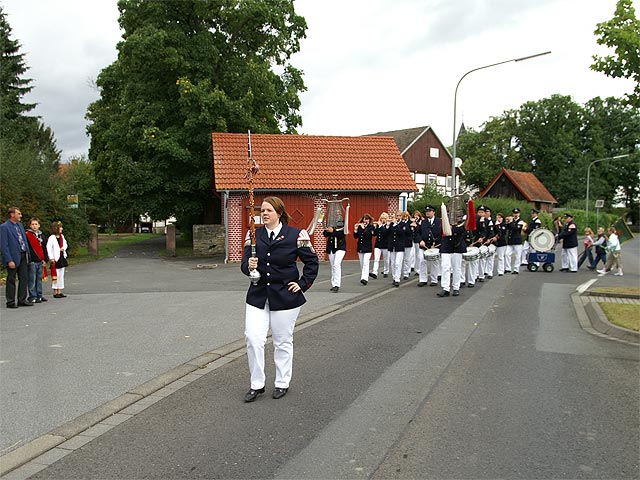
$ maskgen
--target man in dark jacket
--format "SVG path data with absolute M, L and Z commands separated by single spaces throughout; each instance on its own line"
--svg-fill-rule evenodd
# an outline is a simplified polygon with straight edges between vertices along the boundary
M 28 301 L 28 281 L 29 245 L 25 230 L 20 221 L 22 217 L 22 213 L 18 207 L 10 207 L 8 210 L 9 219 L 0 226 L 0 250 L 2 254 L 2 260 L 8 271 L 6 283 L 6 302 L 7 308 L 18 308 L 18 306 L 32 306 L 32 303 Z M 18 301 L 16 304 L 16 277 L 18 282 L 17 286 L 18 290 Z
M 441 220 L 435 216 L 435 208 L 431 205 L 427 205 L 425 208 L 426 217 L 422 221 L 420 225 L 420 248 L 424 251 L 430 249 L 434 250 L 440 246 L 442 233 L 442 224 Z M 437 258 L 434 254 L 427 258 L 423 257 L 420 262 L 419 271 L 419 280 L 418 287 L 423 287 L 428 283 L 432 286 L 436 286 L 438 281 L 437 277 L 440 275 L 440 257 L 438 252 Z
M 573 220 L 573 215 L 569 213 L 564 213 L 564 220 L 565 224 L 563 228 L 557 235 L 557 239 L 562 239 L 561 265 L 562 267 L 560 271 L 565 272 L 569 271 L 573 273 L 576 273 L 578 269 L 578 249 L 577 226 Z

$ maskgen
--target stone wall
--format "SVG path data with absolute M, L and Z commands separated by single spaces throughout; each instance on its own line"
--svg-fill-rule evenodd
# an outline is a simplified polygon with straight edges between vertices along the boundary
M 207 224 L 203 225 L 193 225 L 193 251 L 194 255 L 209 256 L 225 254 L 225 237 L 226 233 L 224 225 L 216 224 Z

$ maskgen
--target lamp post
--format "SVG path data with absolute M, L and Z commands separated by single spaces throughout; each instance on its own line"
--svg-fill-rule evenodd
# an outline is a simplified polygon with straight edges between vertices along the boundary
M 587 176 L 586 199 L 586 204 L 585 206 L 586 216 L 585 220 L 588 224 L 589 212 L 589 200 L 590 178 L 590 170 L 592 165 L 599 162 L 607 160 L 613 160 L 625 158 L 631 156 L 631 154 L 624 154 L 621 155 L 599 159 L 593 161 L 589 164 L 587 172 Z
M 492 67 L 506 63 L 523 61 L 537 57 L 550 54 L 551 50 L 546 52 L 540 53 L 523 57 L 503 61 L 475 68 L 465 73 L 458 82 L 455 90 L 454 99 L 454 109 L 453 132 L 453 147 L 452 170 L 451 195 L 454 196 L 456 189 L 456 158 L 457 142 L 456 129 L 457 97 L 458 88 L 463 79 L 472 72 Z

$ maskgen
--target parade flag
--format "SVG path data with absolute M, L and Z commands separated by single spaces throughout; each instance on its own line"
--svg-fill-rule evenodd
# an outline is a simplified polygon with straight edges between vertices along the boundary
M 626 223 L 624 217 L 620 217 L 613 225 L 619 238 L 621 244 L 625 242 L 634 238 L 633 234 Z

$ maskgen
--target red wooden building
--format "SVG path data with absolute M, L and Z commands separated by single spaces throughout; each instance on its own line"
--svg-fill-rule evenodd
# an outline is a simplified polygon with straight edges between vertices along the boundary
M 526 201 L 534 208 L 546 212 L 551 213 L 557 200 L 532 172 L 524 172 L 502 168 L 500 172 L 494 178 L 489 184 L 478 196 L 479 200 L 484 197 L 501 198 L 513 198 Z
M 350 230 L 365 212 L 377 219 L 382 211 L 395 212 L 399 206 L 399 194 L 415 192 L 416 185 L 392 137 L 363 136 L 356 137 L 267 134 L 251 134 L 252 158 L 258 163 L 260 170 L 254 177 L 255 217 L 258 223 L 260 206 L 265 196 L 276 195 L 284 201 L 293 226 L 306 229 L 310 226 L 317 208 L 325 206 L 323 199 L 329 199 L 333 194 L 350 199 Z M 226 226 L 226 260 L 238 261 L 242 258 L 243 244 L 250 218 L 248 187 L 246 176 L 248 164 L 248 134 L 212 133 L 214 190 L 222 199 L 222 217 Z M 313 244 L 321 259 L 325 258 L 326 243 L 322 227 L 317 226 L 312 237 Z M 358 259 L 355 240 L 351 234 L 347 241 L 347 259 Z

